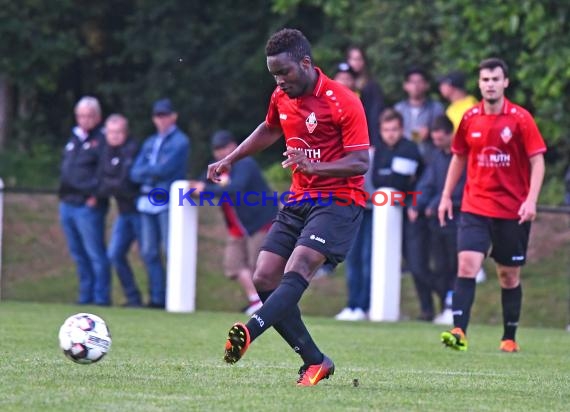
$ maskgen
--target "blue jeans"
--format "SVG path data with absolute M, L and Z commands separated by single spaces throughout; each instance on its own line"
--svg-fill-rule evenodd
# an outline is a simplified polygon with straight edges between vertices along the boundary
M 165 305 L 165 271 L 161 256 L 161 245 L 166 257 L 167 252 L 168 232 L 168 222 L 169 214 L 167 210 L 157 214 L 140 213 L 141 225 L 141 237 L 140 239 L 141 255 L 146 267 L 149 279 L 149 286 L 150 304 L 161 305 Z
M 348 307 L 353 309 L 359 308 L 366 312 L 370 306 L 371 269 L 372 223 L 372 211 L 367 209 L 363 212 L 363 219 L 355 239 L 353 245 L 346 258 L 346 274 L 348 294 Z
M 77 266 L 79 281 L 79 294 L 77 303 L 86 304 L 109 305 L 111 301 L 110 293 L 111 289 L 111 282 L 110 267 L 105 248 L 104 240 L 105 216 L 108 208 L 79 206 L 64 202 L 60 202 L 60 217 L 62 226 L 71 255 Z
M 141 296 L 135 280 L 134 275 L 128 261 L 127 256 L 129 250 L 132 244 L 135 240 L 139 240 L 140 245 L 140 236 L 141 226 L 139 213 L 129 213 L 119 214 L 113 226 L 111 238 L 107 253 L 112 266 L 114 266 L 123 289 L 128 305 L 141 305 Z

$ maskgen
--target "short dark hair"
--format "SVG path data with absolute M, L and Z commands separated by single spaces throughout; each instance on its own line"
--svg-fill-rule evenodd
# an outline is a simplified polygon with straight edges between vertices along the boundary
M 448 117 L 448 116 L 444 114 L 436 117 L 433 122 L 431 126 L 432 131 L 443 131 L 443 132 L 448 134 L 453 132 L 454 128 L 454 126 L 452 122 Z
M 302 32 L 296 29 L 284 28 L 271 36 L 267 42 L 265 49 L 266 56 L 274 56 L 285 52 L 297 62 L 301 61 L 306 55 L 312 60 L 311 46 L 309 42 Z
M 482 60 L 479 65 L 479 71 L 486 69 L 492 70 L 498 67 L 500 67 L 502 70 L 504 74 L 505 78 L 508 78 L 508 67 L 504 60 L 494 57 Z
M 392 108 L 387 108 L 381 113 L 379 118 L 380 124 L 391 121 L 395 120 L 399 120 L 400 126 L 403 126 L 403 118 L 401 114 L 396 110 Z
M 429 76 L 427 71 L 423 67 L 419 66 L 412 66 L 408 68 L 407 68 L 404 73 L 404 80 L 408 80 L 410 76 L 414 74 L 418 74 L 423 77 L 423 79 L 427 82 L 429 82 Z

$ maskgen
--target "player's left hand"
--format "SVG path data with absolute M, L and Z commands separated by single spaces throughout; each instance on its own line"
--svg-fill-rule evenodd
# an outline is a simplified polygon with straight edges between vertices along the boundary
M 314 165 L 307 157 L 303 151 L 292 149 L 288 149 L 282 154 L 288 158 L 282 162 L 282 167 L 285 168 L 295 165 L 297 166 L 295 170 L 296 172 L 300 172 L 306 174 L 314 174 Z
M 527 199 L 522 204 L 518 212 L 520 219 L 518 223 L 521 224 L 527 221 L 534 221 L 536 217 L 536 202 L 532 202 Z

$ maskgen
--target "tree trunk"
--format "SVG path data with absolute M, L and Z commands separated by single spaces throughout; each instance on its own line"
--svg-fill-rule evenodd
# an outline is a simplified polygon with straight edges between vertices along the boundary
M 0 74 L 0 152 L 5 148 L 7 143 L 10 125 L 13 115 L 13 98 L 12 87 L 7 78 Z

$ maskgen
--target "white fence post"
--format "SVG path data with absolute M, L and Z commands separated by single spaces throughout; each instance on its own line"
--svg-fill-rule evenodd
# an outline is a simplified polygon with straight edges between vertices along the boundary
M 391 205 L 391 192 L 397 190 L 390 188 L 379 188 L 376 193 L 381 192 L 387 195 L 388 203 L 382 206 L 373 205 L 372 259 L 371 268 L 371 296 L 369 317 L 371 321 L 398 321 L 400 317 L 401 258 L 402 252 L 402 239 L 403 207 Z M 382 196 L 376 196 L 376 203 L 383 203 Z
M 169 213 L 169 232 L 167 262 L 166 307 L 167 312 L 195 312 L 195 306 L 198 232 L 198 207 L 189 205 L 187 200 L 180 204 L 180 188 L 184 194 L 189 190 L 189 182 L 185 180 L 179 180 L 172 183 L 170 190 Z
M 2 284 L 2 258 L 3 250 L 2 246 L 3 226 L 3 211 L 4 183 L 2 179 L 0 177 L 0 298 L 1 300 L 2 292 L 1 288 Z

